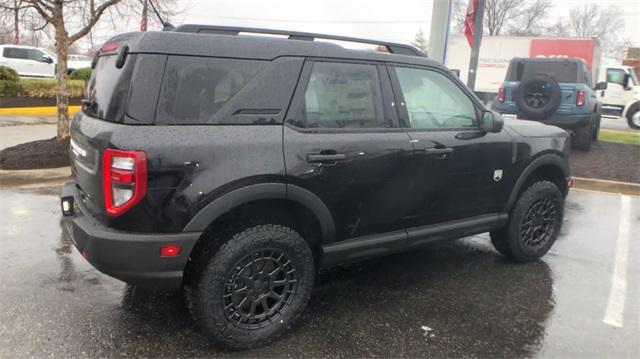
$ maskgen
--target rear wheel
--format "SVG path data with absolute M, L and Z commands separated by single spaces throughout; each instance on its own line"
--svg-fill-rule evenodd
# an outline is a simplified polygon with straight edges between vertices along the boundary
M 592 139 L 593 142 L 597 142 L 598 140 L 600 128 L 601 120 L 601 114 L 596 113 L 594 117 L 595 121 L 594 122 L 594 126 L 593 130 Z
M 557 238 L 562 223 L 564 200 L 560 191 L 554 184 L 548 181 L 541 181 L 533 184 L 525 190 L 517 201 L 510 215 L 509 222 L 502 228 L 490 233 L 491 241 L 497 251 L 508 258 L 518 262 L 534 261 L 545 255 Z
M 189 291 L 190 301 L 194 318 L 209 338 L 232 348 L 245 349 L 266 345 L 279 337 L 299 318 L 305 307 L 311 294 L 315 276 L 313 255 L 305 240 L 291 228 L 270 224 L 251 227 L 236 234 L 224 244 L 204 262 L 202 268 L 195 273 L 195 283 Z
M 574 148 L 584 151 L 588 151 L 591 149 L 591 145 L 593 136 L 593 124 L 589 124 L 575 129 L 572 144 Z

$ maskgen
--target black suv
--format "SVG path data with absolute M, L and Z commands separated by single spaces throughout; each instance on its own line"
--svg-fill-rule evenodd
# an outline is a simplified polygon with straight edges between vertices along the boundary
M 504 123 L 499 114 L 488 111 L 472 92 L 443 66 L 424 57 L 411 46 L 329 36 L 321 37 L 369 46 L 376 51 L 352 50 L 319 39 L 321 35 L 263 30 L 188 25 L 173 31 L 123 34 L 108 41 L 97 54 L 82 111 L 71 122 L 71 152 L 74 181 L 65 185 L 61 197 L 64 227 L 83 256 L 100 271 L 135 285 L 184 290 L 191 313 L 207 336 L 234 348 L 262 346 L 280 336 L 301 314 L 311 294 L 317 269 L 413 249 L 434 241 L 488 232 L 497 251 L 516 261 L 534 261 L 546 253 L 553 244 L 562 224 L 563 204 L 570 185 L 567 132 L 529 120 Z M 275 33 L 288 38 L 245 36 L 240 32 Z

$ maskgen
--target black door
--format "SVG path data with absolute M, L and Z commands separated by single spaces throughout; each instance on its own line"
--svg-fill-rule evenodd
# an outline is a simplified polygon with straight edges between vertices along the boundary
M 286 169 L 289 183 L 309 190 L 321 199 L 329 208 L 336 224 L 336 239 L 338 240 L 401 229 L 401 221 L 409 212 L 406 198 L 411 194 L 406 190 L 410 174 L 405 167 L 412 149 L 409 137 L 398 125 L 388 73 L 383 65 L 372 63 L 332 62 L 318 61 L 306 61 L 284 128 L 284 149 Z
M 407 220 L 407 227 L 428 225 L 499 212 L 506 202 L 508 195 L 504 184 L 506 176 L 511 175 L 512 155 L 511 136 L 505 131 L 498 133 L 484 133 L 479 127 L 479 118 L 484 108 L 462 85 L 449 74 L 437 69 L 391 66 L 389 70 L 399 104 L 398 110 L 401 123 L 411 138 L 414 152 L 409 168 L 413 170 L 415 185 L 413 189 L 417 204 Z

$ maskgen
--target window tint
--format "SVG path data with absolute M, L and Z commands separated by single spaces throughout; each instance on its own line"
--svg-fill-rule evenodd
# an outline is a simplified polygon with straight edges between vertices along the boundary
M 625 71 L 618 69 L 609 69 L 611 68 L 607 69 L 607 82 L 610 83 L 614 83 L 622 85 L 624 84 Z
M 42 61 L 43 57 L 45 54 L 45 53 L 39 50 L 34 49 L 30 49 L 29 52 L 29 59 L 36 61 Z
M 167 62 L 157 111 L 156 124 L 199 124 L 210 123 L 214 115 L 256 75 L 264 64 L 264 61 L 178 56 L 170 56 Z
M 315 128 L 369 128 L 392 127 L 385 120 L 383 107 L 380 81 L 376 65 L 343 63 L 316 62 L 313 65 L 309 80 L 305 90 L 302 111 L 300 118 L 295 124 L 300 127 Z
M 408 114 L 411 127 L 421 129 L 442 129 L 476 127 L 476 113 L 474 104 L 468 96 L 450 79 L 438 72 L 420 69 L 396 67 L 395 69 L 404 98 L 405 106 Z
M 89 101 L 89 105 L 84 106 L 84 111 L 87 115 L 99 118 L 103 120 L 121 122 L 124 111 L 126 98 L 128 93 L 132 69 L 136 61 L 136 54 L 128 55 L 124 67 L 119 69 L 115 66 L 117 55 L 100 56 L 89 80 L 86 91 L 86 97 Z
M 6 58 L 25 59 L 29 59 L 29 49 L 19 48 L 5 47 L 3 51 L 3 56 Z
M 582 78 L 579 82 L 577 76 L 577 71 L 578 67 L 576 62 L 562 61 L 546 61 L 515 61 L 511 63 L 507 77 L 507 81 L 520 81 L 534 77 L 538 75 L 546 75 L 561 83 L 575 83 L 582 82 Z

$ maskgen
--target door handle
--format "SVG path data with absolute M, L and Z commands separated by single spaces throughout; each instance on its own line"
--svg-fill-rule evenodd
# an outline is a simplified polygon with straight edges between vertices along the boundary
M 426 154 L 435 155 L 442 154 L 446 154 L 454 152 L 452 148 L 427 148 L 424 150 Z
M 346 155 L 344 154 L 307 154 L 307 162 L 314 163 L 334 163 L 338 161 L 341 161 L 346 159 Z
M 446 158 L 447 154 L 452 153 L 454 149 L 447 147 L 443 147 L 445 148 L 425 148 L 424 151 L 426 155 L 428 155 L 433 156 L 438 159 L 442 159 Z

